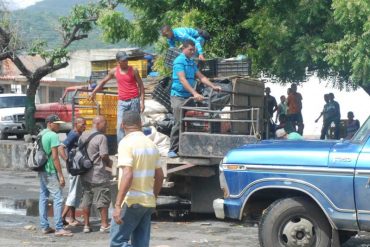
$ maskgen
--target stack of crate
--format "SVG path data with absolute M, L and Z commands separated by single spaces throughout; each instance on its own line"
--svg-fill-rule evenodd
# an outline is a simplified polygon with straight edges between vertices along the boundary
M 91 78 L 94 80 L 99 80 L 103 78 L 107 75 L 109 71 L 117 66 L 117 61 L 115 60 L 106 60 L 102 61 L 92 61 L 91 64 L 92 70 L 91 74 Z M 133 67 L 137 69 L 139 73 L 142 78 L 146 78 L 147 76 L 147 60 L 145 59 L 137 59 L 135 60 L 128 60 L 128 65 Z
M 92 128 L 92 119 L 99 114 L 105 117 L 107 121 L 107 126 L 106 135 L 115 135 L 116 133 L 117 106 L 118 98 L 117 100 L 117 95 L 103 94 L 96 94 L 94 101 L 88 100 L 88 93 L 80 93 L 79 105 L 87 108 L 79 108 L 79 116 L 86 118 L 86 129 L 88 130 Z M 99 106 L 99 112 L 97 107 L 97 106 Z

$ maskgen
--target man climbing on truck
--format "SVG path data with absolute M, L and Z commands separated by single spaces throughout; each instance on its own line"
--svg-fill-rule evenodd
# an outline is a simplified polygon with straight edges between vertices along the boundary
M 172 29 L 170 25 L 166 25 L 161 28 L 161 32 L 162 36 L 166 37 L 168 43 L 170 47 L 171 48 L 175 47 L 175 43 L 176 41 L 183 42 L 187 40 L 191 40 L 194 42 L 198 56 L 199 59 L 203 61 L 205 60 L 203 49 L 206 39 L 207 41 L 210 37 L 210 36 L 208 32 L 200 29 L 196 29 L 185 27 L 174 28 Z

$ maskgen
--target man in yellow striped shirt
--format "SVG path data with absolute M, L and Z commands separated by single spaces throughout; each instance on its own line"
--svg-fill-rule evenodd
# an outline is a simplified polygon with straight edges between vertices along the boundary
M 132 111 L 126 111 L 124 114 L 121 126 L 127 135 L 120 141 L 118 149 L 118 164 L 119 172 L 118 189 L 111 227 L 110 236 L 111 241 L 110 246 L 115 247 L 131 246 L 138 247 L 149 247 L 151 222 L 151 215 L 156 205 L 156 200 L 163 182 L 163 172 L 159 162 L 160 154 L 154 143 L 142 133 L 141 128 L 142 128 L 140 114 Z M 129 243 L 131 238 L 131 245 Z

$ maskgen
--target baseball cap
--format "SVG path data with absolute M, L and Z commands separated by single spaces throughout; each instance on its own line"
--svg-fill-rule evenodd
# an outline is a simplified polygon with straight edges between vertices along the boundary
M 45 122 L 48 123 L 55 123 L 59 124 L 64 123 L 66 122 L 60 120 L 60 119 L 57 115 L 53 114 L 54 115 L 50 115 L 46 117 Z
M 116 60 L 119 61 L 123 61 L 128 59 L 128 57 L 126 53 L 127 52 L 122 51 L 118 51 L 116 55 Z

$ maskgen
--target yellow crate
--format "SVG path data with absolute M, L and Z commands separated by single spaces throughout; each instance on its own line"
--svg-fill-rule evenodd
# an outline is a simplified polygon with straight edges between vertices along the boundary
M 116 129 L 107 129 L 105 134 L 108 135 L 115 135 L 117 133 Z
M 108 60 L 107 62 L 107 66 L 109 70 L 110 70 L 117 67 L 117 65 L 118 65 L 116 60 Z
M 104 71 L 108 70 L 108 61 L 92 61 L 91 64 L 92 71 L 96 72 L 97 71 Z
M 79 111 L 79 113 L 81 117 L 85 117 L 93 115 L 93 116 L 95 115 L 96 117 L 97 113 L 97 109 L 91 108 L 80 108 Z

